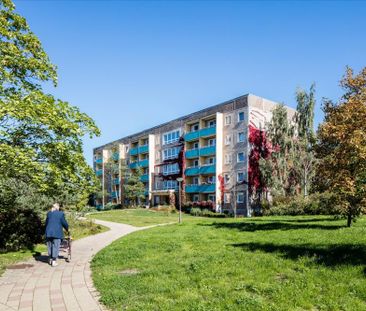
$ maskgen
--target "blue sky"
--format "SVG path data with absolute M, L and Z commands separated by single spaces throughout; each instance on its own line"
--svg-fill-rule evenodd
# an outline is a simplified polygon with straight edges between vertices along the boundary
M 97 146 L 172 119 L 247 93 L 251 93 L 295 107 L 294 93 L 297 87 L 308 88 L 313 81 L 317 86 L 316 124 L 322 120 L 320 105 L 322 96 L 337 100 L 342 93 L 338 83 L 348 65 L 359 71 L 366 63 L 366 2 L 336 1 L 262 2 L 178 1 L 165 2 L 121 1 L 49 1 L 19 0 L 15 2 L 19 13 L 26 17 L 32 29 L 41 40 L 53 63 L 58 66 L 59 84 L 57 89 L 47 89 L 58 97 L 75 105 L 95 119 L 102 132 L 102 136 L 91 140 L 85 138 L 85 157 L 92 164 L 92 149 Z

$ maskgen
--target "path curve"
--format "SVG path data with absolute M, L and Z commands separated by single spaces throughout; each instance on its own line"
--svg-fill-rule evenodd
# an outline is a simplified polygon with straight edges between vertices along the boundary
M 25 263 L 33 266 L 20 269 L 7 269 L 4 274 L 0 277 L 0 311 L 20 310 L 25 311 L 59 311 L 63 310 L 74 311 L 83 311 L 106 310 L 98 303 L 99 295 L 93 285 L 91 277 L 90 262 L 93 256 L 99 251 L 117 239 L 132 232 L 148 228 L 150 227 L 135 227 L 128 225 L 98 220 L 95 220 L 96 223 L 110 228 L 110 230 L 102 233 L 84 238 L 73 242 L 72 249 L 72 261 L 68 263 L 61 259 L 58 267 L 51 267 L 46 262 L 46 256 L 41 256 L 38 260 L 32 259 Z

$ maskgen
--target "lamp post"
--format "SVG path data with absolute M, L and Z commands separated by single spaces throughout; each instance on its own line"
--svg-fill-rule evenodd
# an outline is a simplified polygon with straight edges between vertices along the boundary
M 182 222 L 182 218 L 181 203 L 181 184 L 183 180 L 183 178 L 182 177 L 178 177 L 176 180 L 178 181 L 178 189 L 179 205 L 179 224 L 183 223 Z

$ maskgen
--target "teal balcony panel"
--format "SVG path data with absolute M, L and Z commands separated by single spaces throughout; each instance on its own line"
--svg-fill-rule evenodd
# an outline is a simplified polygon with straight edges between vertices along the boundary
M 95 163 L 101 164 L 102 162 L 103 164 L 103 159 L 101 158 L 97 158 L 95 161 Z
M 114 192 L 111 192 L 111 197 L 113 198 L 117 198 L 117 194 L 118 194 L 116 191 L 112 191 Z
M 216 153 L 216 146 L 209 146 L 201 148 L 199 152 L 200 154 L 200 156 L 208 156 L 215 155 Z
M 137 147 L 135 148 L 131 148 L 130 151 L 130 155 L 137 155 L 138 153 L 138 148 Z
M 118 178 L 114 178 L 113 180 L 113 184 L 118 185 L 120 184 L 120 179 Z
M 98 176 L 102 176 L 103 174 L 103 170 L 101 169 L 97 170 L 96 171 L 96 175 Z
M 216 134 L 216 127 L 214 126 L 212 127 L 204 128 L 199 131 L 199 136 L 201 137 L 205 137 L 212 136 Z
M 200 169 L 200 174 L 204 174 L 202 175 L 209 174 L 214 174 L 216 172 L 216 168 L 215 165 L 207 165 L 205 166 L 201 166 Z
M 147 174 L 143 174 L 145 175 L 141 175 L 140 180 L 143 182 L 148 182 L 149 180 L 149 175 Z
M 194 176 L 199 174 L 199 167 L 189 167 L 191 168 L 187 168 L 185 171 L 185 175 L 188 176 Z
M 200 189 L 200 185 L 186 185 L 185 188 L 185 192 L 188 193 L 198 193 Z
M 135 169 L 139 164 L 139 162 L 131 162 L 129 166 L 130 166 L 131 169 Z
M 197 158 L 199 155 L 199 150 L 197 149 L 190 149 L 192 150 L 187 150 L 185 154 L 186 158 Z
M 215 190 L 215 184 L 206 184 L 204 185 L 200 185 L 200 192 L 203 193 L 211 193 L 215 192 L 216 188 Z
M 115 151 L 112 155 L 112 159 L 116 161 L 119 160 L 119 154 L 116 152 Z
M 148 167 L 149 165 L 149 160 L 148 159 L 144 159 L 146 160 L 139 161 L 139 165 L 143 167 Z
M 140 146 L 138 149 L 138 153 L 148 153 L 149 151 L 149 146 L 147 145 L 142 145 L 144 146 Z
M 190 132 L 186 134 L 185 135 L 184 137 L 185 141 L 193 141 L 198 139 L 199 137 L 199 131 L 193 131 L 195 132 Z

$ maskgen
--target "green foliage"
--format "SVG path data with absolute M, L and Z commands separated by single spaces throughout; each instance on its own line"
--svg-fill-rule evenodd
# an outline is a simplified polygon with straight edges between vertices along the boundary
M 124 191 L 126 199 L 134 206 L 141 204 L 145 198 L 145 187 L 143 183 L 140 179 L 143 173 L 141 166 L 137 166 L 137 168 L 133 170 L 127 181 L 124 186 Z
M 337 212 L 337 207 L 334 196 L 330 193 L 324 192 L 326 193 L 315 193 L 308 196 L 304 197 L 300 195 L 293 197 L 277 197 L 271 206 L 267 205 L 262 205 L 262 214 L 267 216 L 302 215 L 335 215 Z
M 50 61 L 39 40 L 31 31 L 25 19 L 21 16 L 14 12 L 14 4 L 8 0 L 0 0 L 0 57 L 1 61 L 0 72 L 0 176 L 8 178 L 15 178 L 34 185 L 36 189 L 55 197 L 64 198 L 65 203 L 71 201 L 71 205 L 79 207 L 87 202 L 88 195 L 95 187 L 95 179 L 93 171 L 87 164 L 83 156 L 82 139 L 84 135 L 94 136 L 99 135 L 99 131 L 92 119 L 69 104 L 43 92 L 42 85 L 46 82 L 52 82 L 56 87 L 57 81 L 56 68 Z
M 209 217 L 224 218 L 227 216 L 224 214 L 217 213 L 207 209 L 204 209 L 193 207 L 190 209 L 190 213 L 192 216 Z

